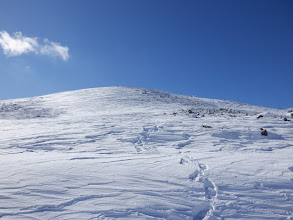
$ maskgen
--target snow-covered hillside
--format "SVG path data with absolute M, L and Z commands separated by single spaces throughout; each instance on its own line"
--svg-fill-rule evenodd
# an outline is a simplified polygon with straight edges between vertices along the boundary
M 293 124 L 286 110 L 278 110 L 225 101 L 176 95 L 159 91 L 125 87 L 110 87 L 67 92 L 32 98 L 0 101 L 0 167 L 1 171 L 0 186 L 0 219 L 175 219 L 293 219 Z M 268 136 L 260 135 L 266 129 Z

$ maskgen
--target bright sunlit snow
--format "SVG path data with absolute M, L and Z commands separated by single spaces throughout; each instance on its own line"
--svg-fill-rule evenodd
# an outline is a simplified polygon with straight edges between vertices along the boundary
M 159 91 L 125 87 L 109 87 L 66 92 L 40 97 L 0 101 L 0 161 L 1 165 L 0 194 L 0 219 L 7 219 L 197 219 L 293 219 L 293 135 L 292 131 L 293 125 L 290 111 L 265 108 L 232 102 L 177 95 Z

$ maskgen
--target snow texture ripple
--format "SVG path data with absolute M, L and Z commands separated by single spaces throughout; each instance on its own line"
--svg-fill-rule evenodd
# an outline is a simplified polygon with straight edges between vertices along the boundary
M 126 87 L 108 87 L 67 92 L 32 98 L 0 101 L 0 167 L 1 171 L 0 188 L 0 219 L 177 219 L 293 219 L 293 123 L 286 110 L 278 110 L 232 102 L 177 95 L 159 91 Z M 268 136 L 261 135 L 262 130 L 267 130 Z

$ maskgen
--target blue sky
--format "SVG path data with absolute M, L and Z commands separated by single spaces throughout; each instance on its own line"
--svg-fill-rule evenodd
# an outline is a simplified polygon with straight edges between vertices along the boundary
M 0 46 L 0 99 L 5 99 L 35 96 L 70 90 L 107 86 L 131 86 L 162 90 L 179 94 L 194 95 L 201 97 L 224 99 L 277 108 L 293 108 L 293 0 L 244 0 L 240 1 L 230 0 L 179 0 L 175 1 L 171 0 L 53 0 L 48 1 L 30 0 L 0 0 L 0 30 L 2 34 L 2 49 Z M 24 45 L 27 41 L 34 44 L 32 48 L 28 47 L 16 48 Z M 15 44 L 17 38 L 21 44 Z

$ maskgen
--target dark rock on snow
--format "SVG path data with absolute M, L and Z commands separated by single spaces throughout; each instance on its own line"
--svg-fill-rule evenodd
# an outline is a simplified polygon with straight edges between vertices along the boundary
M 261 135 L 266 136 L 268 136 L 268 134 L 267 130 L 263 130 L 261 133 Z

